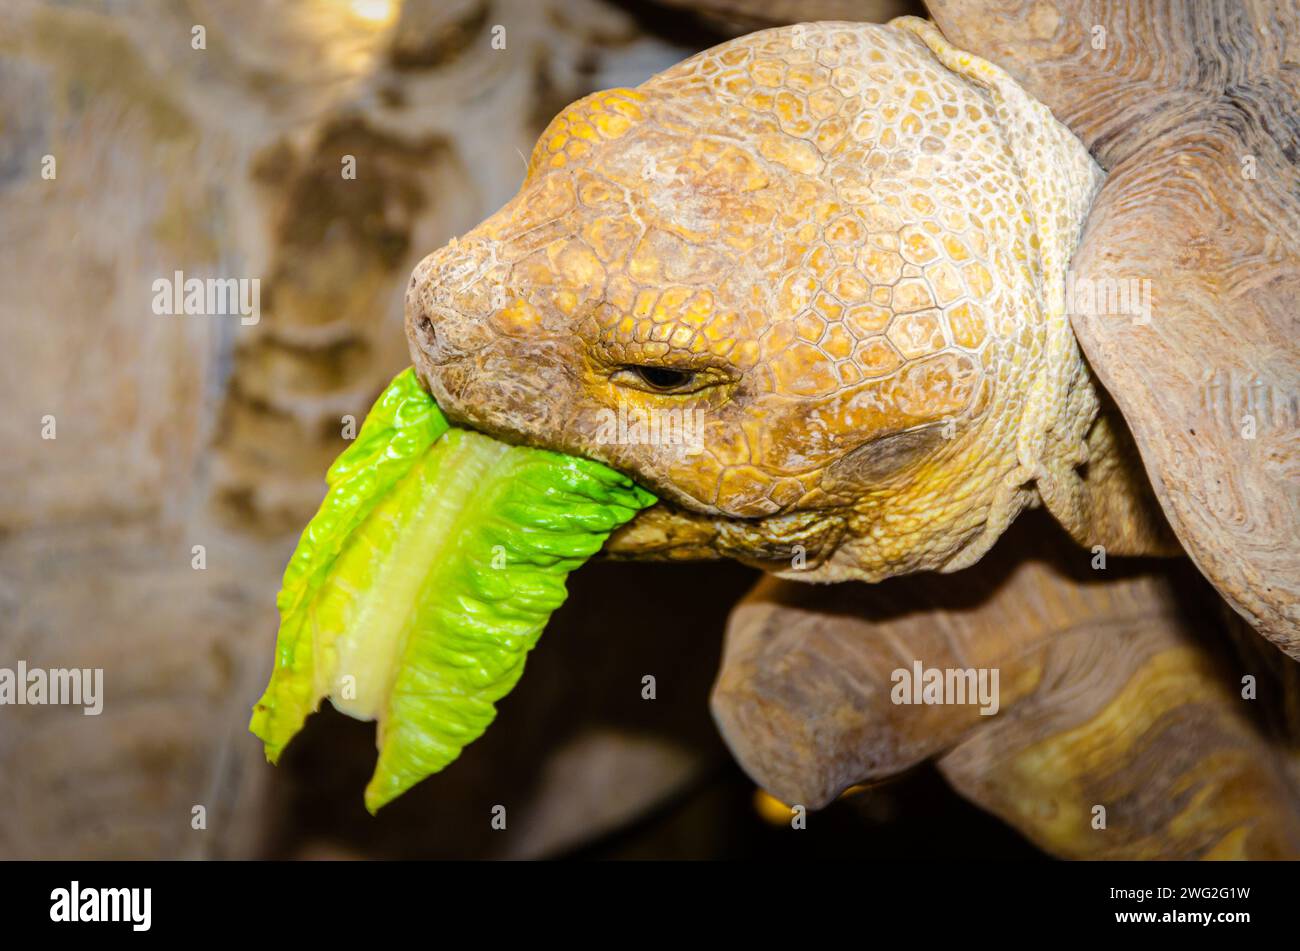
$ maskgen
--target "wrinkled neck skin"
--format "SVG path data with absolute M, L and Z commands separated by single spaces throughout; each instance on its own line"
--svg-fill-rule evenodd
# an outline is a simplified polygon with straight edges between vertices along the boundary
M 1140 467 L 1080 353 L 1066 314 L 1067 267 L 1103 174 L 1081 143 L 999 68 L 950 46 L 928 21 L 904 17 L 888 25 L 812 24 L 752 35 L 700 55 L 628 93 L 613 116 L 602 102 L 575 104 L 576 118 L 559 117 L 542 139 L 520 197 L 465 238 L 421 262 L 408 293 L 407 330 L 419 375 L 451 417 L 502 438 L 595 458 L 631 475 L 664 500 L 613 535 L 606 550 L 612 557 L 669 560 L 726 557 L 803 581 L 876 580 L 918 570 L 955 571 L 978 561 L 1023 509 L 1044 504 L 1078 542 L 1124 553 L 1146 551 L 1158 521 Z M 639 287 L 719 253 L 752 268 L 739 292 L 723 280 L 708 303 L 763 300 L 759 315 L 731 314 L 731 345 L 703 355 L 737 379 L 701 398 L 712 416 L 700 462 L 601 442 L 586 423 L 592 409 L 622 398 L 606 375 L 607 335 L 624 332 L 632 363 L 646 363 Z M 913 260 L 894 283 L 889 340 L 910 361 L 877 386 L 865 348 L 883 338 L 858 335 L 861 373 L 840 383 L 791 360 L 802 302 L 783 296 L 793 274 L 769 224 L 746 233 L 733 219 L 762 218 L 766 193 L 779 212 L 806 195 L 828 195 L 781 229 L 834 263 L 854 260 L 834 230 L 848 205 L 874 242 L 856 246 L 858 267 L 871 277 L 870 247 L 938 254 Z M 838 42 L 826 55 L 875 99 L 858 128 L 880 137 L 847 154 L 825 143 L 772 134 L 752 109 L 779 107 L 784 91 L 759 100 L 718 82 L 738 63 L 814 104 L 832 90 L 815 88 L 805 44 Z M 625 257 L 604 254 L 603 239 L 626 226 L 634 236 L 660 228 L 677 258 L 656 258 L 633 240 Z M 946 221 L 937 208 L 980 219 L 974 230 L 921 232 L 920 224 Z M 638 193 L 638 167 L 651 174 L 667 162 L 675 177 Z M 749 244 L 739 254 L 694 236 L 711 230 Z M 854 318 L 828 314 L 821 347 Z M 575 160 L 564 152 L 576 128 L 591 135 Z M 768 347 L 783 321 L 791 326 L 785 351 Z M 491 272 L 504 288 L 495 304 L 482 276 Z M 902 134 L 918 144 L 916 155 L 896 156 Z M 929 312 L 940 329 L 909 337 Z M 586 211 L 584 195 L 598 184 L 600 210 Z M 904 283 L 927 302 L 899 301 Z M 901 218 L 881 202 L 900 195 Z M 697 349 L 707 331 L 681 338 Z M 682 326 L 699 314 L 669 314 Z M 598 306 L 585 318 L 584 297 Z

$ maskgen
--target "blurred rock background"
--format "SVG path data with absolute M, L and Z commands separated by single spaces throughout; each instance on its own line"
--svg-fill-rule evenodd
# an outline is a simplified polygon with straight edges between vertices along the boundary
M 323 473 L 384 383 L 408 361 L 400 317 L 407 274 L 419 258 L 492 213 L 516 191 L 535 137 L 559 108 L 597 88 L 633 84 L 695 52 L 750 29 L 804 19 L 881 19 L 916 10 L 909 2 L 607 2 L 603 0 L 6 0 L 0 11 L 0 667 L 103 667 L 107 698 L 99 718 L 69 707 L 0 706 L 0 858 L 889 856 L 913 853 L 920 837 L 935 854 L 1029 854 L 1028 846 L 954 797 L 927 771 L 842 800 L 794 837 L 731 762 L 709 719 L 707 703 L 727 611 L 754 579 L 741 567 L 596 564 L 582 571 L 494 726 L 461 760 L 371 820 L 360 796 L 374 761 L 373 728 L 323 709 L 276 770 L 266 766 L 246 721 L 269 672 L 279 576 L 299 531 L 324 495 Z M 152 282 L 180 271 L 187 277 L 260 278 L 261 319 L 155 315 Z M 489 827 L 494 804 L 508 806 L 508 832 Z M 641 700 L 643 675 L 656 676 L 658 699 Z

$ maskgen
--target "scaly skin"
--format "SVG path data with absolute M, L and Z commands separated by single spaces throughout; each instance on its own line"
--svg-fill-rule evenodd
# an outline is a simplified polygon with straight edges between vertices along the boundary
M 908 17 L 888 25 L 809 24 L 750 35 L 701 54 L 635 88 L 598 93 L 567 108 L 542 135 L 520 194 L 479 228 L 420 263 L 407 296 L 407 327 L 415 366 L 449 416 L 500 437 L 599 459 L 631 475 L 664 498 L 611 539 L 610 550 L 631 557 L 733 557 L 800 581 L 879 580 L 923 569 L 956 570 L 977 562 L 1024 508 L 1043 504 L 1076 540 L 1117 554 L 1171 550 L 1168 536 L 1121 418 L 1105 407 L 1063 312 L 1064 272 L 1102 174 L 1075 137 L 995 66 L 951 48 L 931 25 Z M 1159 650 L 1129 651 L 1172 599 L 1149 594 L 1120 615 L 1076 577 L 1001 579 L 991 561 L 924 597 L 905 587 L 862 589 L 863 613 L 797 609 L 821 640 L 795 636 L 767 651 L 729 650 L 714 698 L 715 716 L 758 783 L 817 806 L 860 778 L 880 777 L 934 754 L 960 791 L 1060 856 L 1292 855 L 1300 841 L 1288 755 L 1252 733 L 1188 630 L 1169 620 Z M 950 660 L 961 667 L 1017 637 L 1038 646 L 995 659 L 1009 687 L 993 730 L 955 704 L 919 711 L 884 703 L 889 665 L 923 655 L 927 635 L 948 643 L 957 625 L 967 646 Z M 623 412 L 700 411 L 703 450 L 608 439 L 608 418 Z M 1131 808 L 1155 771 L 1180 804 L 1173 810 Z M 1098 836 L 1086 821 L 1096 803 L 1111 803 L 1120 835 Z M 985 597 L 945 602 L 938 595 L 982 583 Z M 1060 676 L 1043 678 L 1036 658 L 1051 655 Z M 789 633 L 792 620 L 777 608 L 771 630 Z M 1033 627 L 1050 601 L 1064 616 Z M 733 641 L 747 630 L 743 606 L 733 618 Z M 890 610 L 890 589 L 911 608 Z
M 812 24 L 752 34 L 696 56 L 637 87 L 597 93 L 566 108 L 541 136 L 519 195 L 470 234 L 424 259 L 412 279 L 406 316 L 415 365 L 448 415 L 500 437 L 596 458 L 631 474 L 671 503 L 647 513 L 614 540 L 614 553 L 674 557 L 729 556 L 787 573 L 797 544 L 807 553 L 802 580 L 877 579 L 923 568 L 954 570 L 976 561 L 1023 508 L 1044 501 L 1080 541 L 1098 540 L 1087 491 L 1074 470 L 1088 456 L 1099 400 L 1062 311 L 1064 270 L 1101 173 L 1075 138 L 994 66 L 949 48 L 931 24 L 908 18 L 890 25 Z M 601 425 L 622 407 L 626 411 L 701 411 L 704 449 L 609 442 Z M 674 368 L 691 376 L 670 391 L 655 390 L 632 367 Z M 1142 535 L 1126 524 L 1116 537 Z

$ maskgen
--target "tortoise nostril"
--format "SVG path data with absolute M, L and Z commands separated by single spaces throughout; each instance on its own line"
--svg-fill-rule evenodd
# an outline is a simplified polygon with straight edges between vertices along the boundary
M 449 363 L 464 355 L 464 349 L 455 340 L 458 330 L 454 321 L 448 322 L 451 318 L 435 306 L 424 309 L 415 315 L 407 331 L 411 341 L 430 366 L 441 366 Z

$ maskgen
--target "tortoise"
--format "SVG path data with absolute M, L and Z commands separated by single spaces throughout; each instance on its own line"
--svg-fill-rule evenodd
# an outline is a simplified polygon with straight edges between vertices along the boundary
M 906 16 L 884 25 L 823 21 L 760 31 L 707 50 L 636 87 L 597 92 L 562 110 L 539 139 L 519 194 L 488 220 L 417 265 L 406 298 L 406 327 L 416 373 L 450 418 L 501 439 L 596 459 L 630 476 L 663 499 L 615 534 L 606 550 L 615 558 L 734 558 L 767 574 L 731 617 L 714 716 L 742 767 L 783 803 L 817 809 L 854 784 L 885 779 L 932 758 L 957 790 L 1053 854 L 1069 857 L 1300 857 L 1300 776 L 1294 743 L 1261 726 L 1263 706 L 1294 716 L 1300 643 L 1295 336 L 1300 181 L 1295 80 L 1283 69 L 1283 38 L 1299 26 L 1294 8 L 1222 3 L 1160 9 L 1139 20 L 1105 4 L 1008 6 L 958 0 L 929 5 L 936 22 Z M 997 676 L 985 707 L 901 686 L 937 671 L 949 689 L 969 674 Z M 1242 627 L 1248 656 L 1223 651 L 1223 627 Z M 1232 610 L 1217 618 L 1188 559 Z M 1107 561 L 1108 556 L 1184 556 L 1180 561 Z

